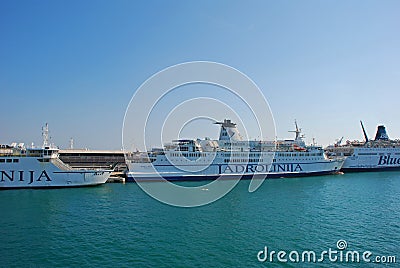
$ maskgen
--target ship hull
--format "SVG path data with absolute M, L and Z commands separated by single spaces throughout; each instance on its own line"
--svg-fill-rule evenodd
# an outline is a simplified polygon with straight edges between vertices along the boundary
M 15 189 L 38 188 L 53 188 L 76 187 L 96 186 L 106 182 L 112 171 L 110 170 L 64 170 L 59 167 L 60 162 L 53 162 L 56 160 L 42 161 L 41 159 L 30 157 L 21 157 L 17 158 L 8 158 L 12 161 L 4 163 L 0 163 L 0 189 Z
M 267 167 L 270 172 L 259 173 L 245 172 L 249 170 L 254 170 L 264 165 L 211 165 L 207 170 L 199 174 L 195 174 L 188 172 L 181 172 L 175 167 L 171 166 L 162 166 L 162 172 L 160 169 L 158 174 L 154 172 L 153 168 L 157 168 L 157 166 L 151 168 L 150 163 L 147 167 L 148 170 L 153 170 L 153 172 L 146 172 L 143 166 L 141 172 L 128 172 L 126 182 L 145 181 L 160 181 L 164 180 L 171 181 L 200 181 L 221 179 L 225 180 L 246 179 L 260 178 L 261 179 L 287 178 L 313 176 L 336 174 L 338 174 L 343 164 L 343 160 L 331 160 L 331 161 L 312 163 L 290 163 L 274 164 Z M 240 169 L 243 173 L 231 173 L 229 172 Z M 136 170 L 131 165 L 130 170 Z M 277 168 L 281 170 L 281 172 L 276 172 Z M 167 167 L 171 169 L 167 171 Z M 209 172 L 213 170 L 217 172 Z M 221 173 L 222 171 L 226 173 Z
M 353 172 L 375 172 L 392 171 L 400 171 L 400 167 L 362 167 L 364 168 L 359 167 L 356 167 L 352 168 L 342 168 L 341 171 L 346 173 Z
M 342 167 L 342 172 L 355 172 L 394 171 L 400 171 L 400 148 L 356 148 L 352 156 L 347 157 Z
M 36 190 L 45 189 L 53 189 L 72 188 L 76 188 L 91 187 L 95 187 L 103 184 L 105 183 L 99 183 L 95 184 L 86 184 L 68 185 L 54 186 L 50 185 L 46 186 L 8 186 L 0 187 L 0 192 L 1 190 L 5 190 L 32 189 L 38 189 Z
M 303 177 L 318 176 L 339 174 L 341 171 L 315 171 L 317 172 L 301 173 L 294 173 L 278 174 L 248 175 L 250 174 L 242 175 L 233 175 L 225 176 L 213 175 L 191 176 L 190 175 L 186 176 L 163 176 L 163 180 L 159 177 L 153 176 L 145 177 L 138 175 L 128 174 L 126 182 L 134 182 L 141 181 L 139 182 L 150 181 L 161 181 L 165 180 L 170 181 L 210 181 L 218 179 L 225 180 L 233 180 L 242 179 L 246 180 L 257 179 L 271 179 L 290 178 Z

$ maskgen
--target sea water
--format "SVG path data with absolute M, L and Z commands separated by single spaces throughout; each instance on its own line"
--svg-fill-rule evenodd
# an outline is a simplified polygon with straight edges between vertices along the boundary
M 394 255 L 396 264 L 379 264 L 383 267 L 400 265 L 400 172 L 352 173 L 341 175 L 266 180 L 258 190 L 252 193 L 248 192 L 249 181 L 240 181 L 232 191 L 216 202 L 198 208 L 182 208 L 166 205 L 150 197 L 135 183 L 119 184 L 106 184 L 98 187 L 43 190 L 0 190 L 0 241 L 1 249 L 0 266 L 5 267 L 271 267 L 302 267 L 311 265 L 315 267 L 354 267 L 370 265 L 379 257 L 387 262 L 393 262 Z M 351 257 L 357 250 L 359 262 Z M 365 252 L 370 255 L 363 259 Z M 186 186 L 196 185 L 188 182 Z

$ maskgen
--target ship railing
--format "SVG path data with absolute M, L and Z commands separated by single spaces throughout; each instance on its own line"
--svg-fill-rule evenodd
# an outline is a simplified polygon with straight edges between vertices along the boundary
M 130 162 L 133 163 L 150 163 L 155 161 L 157 159 L 153 158 L 147 157 L 144 157 L 140 158 L 134 158 L 130 159 Z
M 61 161 L 59 158 L 52 158 L 51 161 L 55 166 L 63 170 L 71 170 L 74 169 L 70 166 Z

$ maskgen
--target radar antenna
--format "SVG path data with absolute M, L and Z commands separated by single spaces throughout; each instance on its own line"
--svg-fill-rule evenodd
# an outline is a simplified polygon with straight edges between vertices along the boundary
M 224 119 L 224 122 L 216 122 L 213 124 L 218 124 L 225 128 L 227 127 L 231 127 L 232 128 L 236 127 L 236 124 L 231 122 L 232 121 L 228 119 Z
M 302 130 L 302 129 L 298 127 L 297 121 L 295 119 L 295 130 L 288 131 L 288 132 L 292 132 L 296 134 L 295 139 L 296 140 L 303 138 L 304 138 L 304 135 L 300 135 Z

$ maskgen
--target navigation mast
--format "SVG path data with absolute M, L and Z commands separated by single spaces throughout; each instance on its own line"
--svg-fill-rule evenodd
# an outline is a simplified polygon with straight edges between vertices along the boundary
M 292 132 L 296 134 L 295 139 L 296 140 L 303 138 L 304 138 L 304 135 L 300 135 L 301 133 L 301 128 L 299 128 L 296 119 L 295 121 L 295 130 L 288 131 L 288 132 Z
M 43 148 L 49 147 L 49 132 L 48 123 L 46 123 L 44 127 L 42 127 L 43 144 Z

